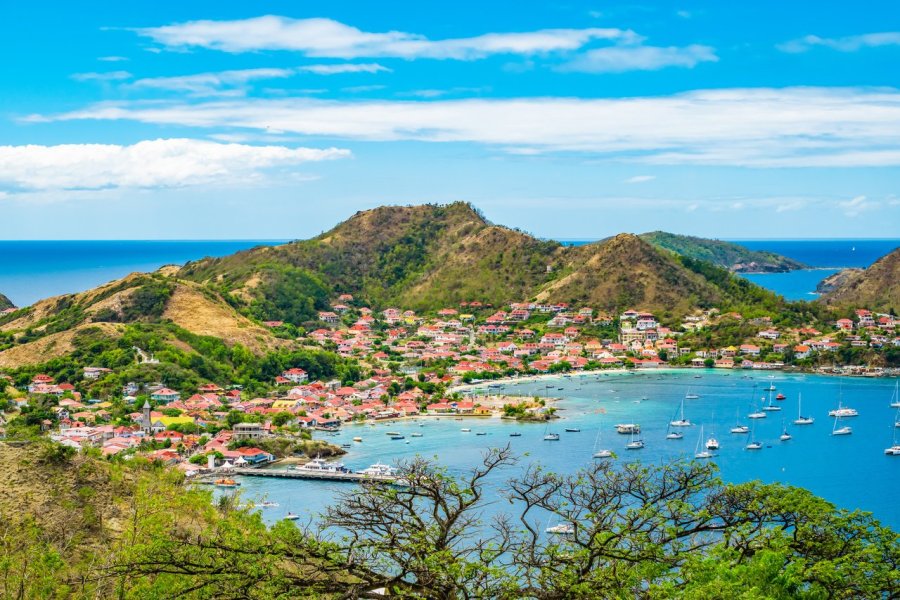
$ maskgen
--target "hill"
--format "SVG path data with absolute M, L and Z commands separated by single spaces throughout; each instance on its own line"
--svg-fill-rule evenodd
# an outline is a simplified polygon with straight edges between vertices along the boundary
M 852 273 L 838 282 L 833 289 L 821 298 L 823 302 L 833 305 L 851 307 L 865 307 L 878 311 L 887 312 L 900 310 L 900 247 L 881 258 L 864 271 Z
M 748 273 L 761 272 L 786 272 L 807 267 L 803 263 L 775 253 L 752 250 L 738 244 L 722 241 L 656 231 L 639 235 L 642 239 L 653 245 L 693 259 L 706 261 L 734 272 Z
M 0 292 L 0 310 L 4 310 L 10 308 L 14 308 L 14 304 L 4 295 Z
M 315 319 L 315 311 L 327 309 L 336 293 L 349 293 L 376 307 L 397 306 L 419 310 L 429 310 L 475 300 L 499 306 L 516 301 L 534 300 L 585 304 L 605 311 L 631 307 L 680 315 L 695 307 L 743 302 L 734 285 L 711 281 L 689 260 L 661 251 L 635 235 L 624 234 L 599 242 L 576 247 L 540 240 L 521 231 L 492 224 L 467 203 L 456 203 L 444 206 L 429 205 L 379 208 L 358 213 L 321 236 L 276 247 L 255 248 L 226 257 L 189 263 L 179 273 L 179 277 L 209 285 L 253 317 L 298 322 Z

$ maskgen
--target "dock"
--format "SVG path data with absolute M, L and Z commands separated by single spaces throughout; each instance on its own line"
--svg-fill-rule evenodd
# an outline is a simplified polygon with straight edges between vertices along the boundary
M 384 475 L 373 475 L 350 472 L 319 472 L 288 469 L 267 469 L 245 468 L 235 468 L 230 470 L 228 474 L 253 477 L 267 477 L 291 479 L 298 479 L 328 481 L 349 482 L 357 483 L 364 482 L 380 482 L 395 483 L 397 478 Z

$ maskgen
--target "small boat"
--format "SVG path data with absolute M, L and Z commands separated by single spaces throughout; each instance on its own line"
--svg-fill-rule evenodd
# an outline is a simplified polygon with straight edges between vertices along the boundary
M 487 432 L 476 432 L 476 436 L 483 436 L 487 435 Z
M 396 435 L 392 435 L 389 437 L 393 440 L 398 440 L 405 439 L 405 436 L 401 434 L 394 434 Z
M 769 395 L 768 404 L 762 407 L 761 411 L 766 411 L 770 412 L 775 411 L 780 411 L 782 407 L 772 404 L 773 397 L 770 390 Z
M 896 456 L 900 456 L 900 445 L 894 445 L 884 450 L 886 451 L 883 452 L 887 455 Z
M 721 447 L 718 441 L 714 436 L 710 436 L 706 443 L 706 448 L 709 450 L 717 450 Z
M 521 437 L 522 434 L 519 432 L 514 432 L 509 434 L 510 437 Z
M 684 398 L 687 399 L 699 399 L 699 394 L 694 393 L 689 389 Z
M 900 379 L 895 384 L 895 389 L 892 395 L 890 405 L 891 408 L 896 408 L 900 409 L 900 386 Z
M 753 419 L 762 419 L 767 417 L 766 413 L 758 411 L 748 414 L 748 418 Z
M 351 448 L 352 446 L 352 444 L 348 443 L 344 443 L 340 445 L 342 446 L 340 447 L 345 448 Z
M 596 459 L 605 458 L 610 458 L 615 457 L 611 450 L 606 449 L 602 449 L 597 451 L 593 453 L 592 457 Z M 900 448 L 900 446 L 897 447 Z
M 701 426 L 697 444 L 695 450 L 695 458 L 701 459 L 705 459 L 712 458 L 713 454 L 708 450 L 701 450 L 701 445 L 703 442 L 703 426 Z
M 779 393 L 775 396 L 775 400 L 781 401 L 786 399 L 786 397 L 783 393 Z
M 558 441 L 561 439 L 560 438 L 559 434 L 555 433 L 548 433 L 543 436 L 543 440 L 546 441 Z
M 363 438 L 361 437 L 354 437 L 352 441 L 358 443 L 363 441 Z
M 401 434 L 399 432 L 389 431 L 390 432 L 386 432 L 387 437 L 388 436 L 392 436 L 399 435 Z
M 786 427 L 786 424 L 783 423 L 783 431 L 779 438 L 782 441 L 787 441 L 793 438 L 791 435 L 788 431 Z
M 744 447 L 748 450 L 757 450 L 762 449 L 763 446 L 761 442 L 753 441 L 749 443 L 748 443 L 746 447 Z
M 241 484 L 233 479 L 227 478 L 219 478 L 214 481 L 214 485 L 218 487 L 230 488 L 234 488 L 239 486 Z
M 626 435 L 634 433 L 640 433 L 640 425 L 631 423 L 621 424 L 616 425 L 617 433 Z
M 294 521 L 300 519 L 299 515 L 297 515 L 291 512 L 289 512 L 284 516 L 284 520 Z
M 833 436 L 842 435 L 848 435 L 852 434 L 852 428 L 848 426 L 837 427 L 840 421 L 841 416 L 836 416 L 834 422 L 832 434 Z
M 614 456 L 611 450 L 607 449 L 600 449 L 599 446 L 601 441 L 602 435 L 602 420 L 598 429 L 598 430 L 594 445 L 594 450 L 592 456 L 594 458 L 611 458 Z
M 269 501 L 264 501 L 259 505 L 263 508 L 274 508 L 279 506 L 279 504 L 275 502 Z
M 581 431 L 580 428 L 568 427 L 570 428 L 565 428 L 565 431 L 568 432 L 579 432 Z
M 750 432 L 750 428 L 745 425 L 737 425 L 729 430 L 734 434 L 746 434 Z
M 412 438 L 413 437 L 423 437 L 423 434 L 419 432 L 414 432 L 410 434 Z
M 642 439 L 636 439 L 635 436 L 636 432 L 632 431 L 630 443 L 626 444 L 626 449 L 631 450 L 644 449 L 644 443 Z
M 471 432 L 471 429 L 469 428 L 462 428 L 461 431 L 466 433 Z
M 766 387 L 766 391 L 775 391 L 776 389 L 775 385 L 774 384 L 770 384 L 770 385 L 767 389 Z
M 814 418 L 810 417 L 804 417 L 802 414 L 802 399 L 801 394 L 798 394 L 798 418 L 792 422 L 796 425 L 810 425 L 814 423 Z
M 670 421 L 670 426 L 675 427 L 687 427 L 691 426 L 691 422 L 685 418 L 684 413 L 684 400 L 682 399 L 680 406 L 680 414 L 679 418 Z
M 684 436 L 682 432 L 676 431 L 671 431 L 666 435 L 666 439 L 673 440 L 678 440 L 683 439 Z

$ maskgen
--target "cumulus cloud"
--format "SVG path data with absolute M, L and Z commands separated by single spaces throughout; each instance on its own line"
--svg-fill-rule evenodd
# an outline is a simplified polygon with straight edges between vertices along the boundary
M 625 183 L 634 184 L 647 182 L 656 179 L 656 176 L 652 175 L 636 175 L 625 180 Z
M 145 141 L 131 145 L 83 144 L 0 146 L 0 186 L 13 191 L 92 190 L 123 188 L 167 188 L 203 184 L 242 181 L 259 178 L 270 169 L 291 167 L 305 163 L 349 157 L 349 151 L 335 148 L 320 149 L 226 144 L 194 139 L 158 139 Z
M 126 71 L 114 71 L 110 72 L 94 72 L 76 73 L 71 75 L 71 79 L 78 81 L 99 81 L 103 82 L 124 81 L 132 78 L 132 74 Z
M 372 141 L 474 142 L 517 153 L 578 152 L 605 159 L 610 158 L 656 164 L 691 164 L 760 167 L 843 167 L 900 165 L 900 91 L 847 88 L 706 89 L 664 97 L 601 99 L 546 98 L 409 101 L 331 101 L 306 98 L 224 100 L 191 103 L 106 103 L 59 115 L 26 117 L 25 121 L 126 120 L 162 125 L 241 130 L 276 130 L 298 135 Z
M 880 32 L 834 38 L 825 38 L 814 35 L 809 35 L 777 45 L 778 49 L 790 53 L 800 53 L 805 52 L 815 47 L 824 47 L 843 52 L 854 52 L 864 48 L 900 45 L 900 32 Z
M 877 202 L 869 201 L 865 195 L 859 195 L 847 201 L 843 201 L 838 203 L 846 216 L 851 217 L 855 217 L 864 212 L 878 207 Z
M 291 69 L 269 68 L 252 69 L 201 73 L 182 76 L 158 77 L 140 79 L 132 83 L 127 87 L 137 90 L 157 90 L 176 91 L 196 96 L 227 95 L 242 94 L 250 81 L 292 77 L 296 72 Z
M 639 70 L 650 71 L 670 67 L 692 68 L 702 62 L 717 62 L 718 58 L 713 48 L 702 45 L 691 45 L 683 47 L 640 46 L 615 46 L 591 50 L 560 66 L 560 70 L 593 73 L 616 73 Z
M 409 59 L 420 58 L 473 60 L 496 54 L 530 54 L 575 50 L 594 40 L 611 40 L 637 43 L 641 38 L 632 31 L 612 28 L 550 29 L 518 33 L 492 33 L 466 38 L 431 40 L 420 34 L 397 31 L 379 33 L 369 32 L 326 18 L 295 19 L 272 15 L 253 18 L 227 21 L 202 20 L 179 23 L 158 27 L 138 28 L 135 32 L 169 48 L 200 47 L 234 53 L 268 50 L 284 50 L 301 52 L 308 56 L 337 58 L 390 57 Z

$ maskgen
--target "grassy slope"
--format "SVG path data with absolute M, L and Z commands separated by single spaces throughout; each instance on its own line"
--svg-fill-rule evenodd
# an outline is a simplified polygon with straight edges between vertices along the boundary
M 656 246 L 694 259 L 703 260 L 729 270 L 740 272 L 784 272 L 804 268 L 804 264 L 784 256 L 769 252 L 751 250 L 740 245 L 728 242 L 656 231 L 640 235 L 642 239 Z
M 874 310 L 887 312 L 891 310 L 900 311 L 900 248 L 895 250 L 881 258 L 864 271 L 850 275 L 838 283 L 837 287 L 823 297 L 823 301 L 831 305 L 857 307 L 865 306 Z

